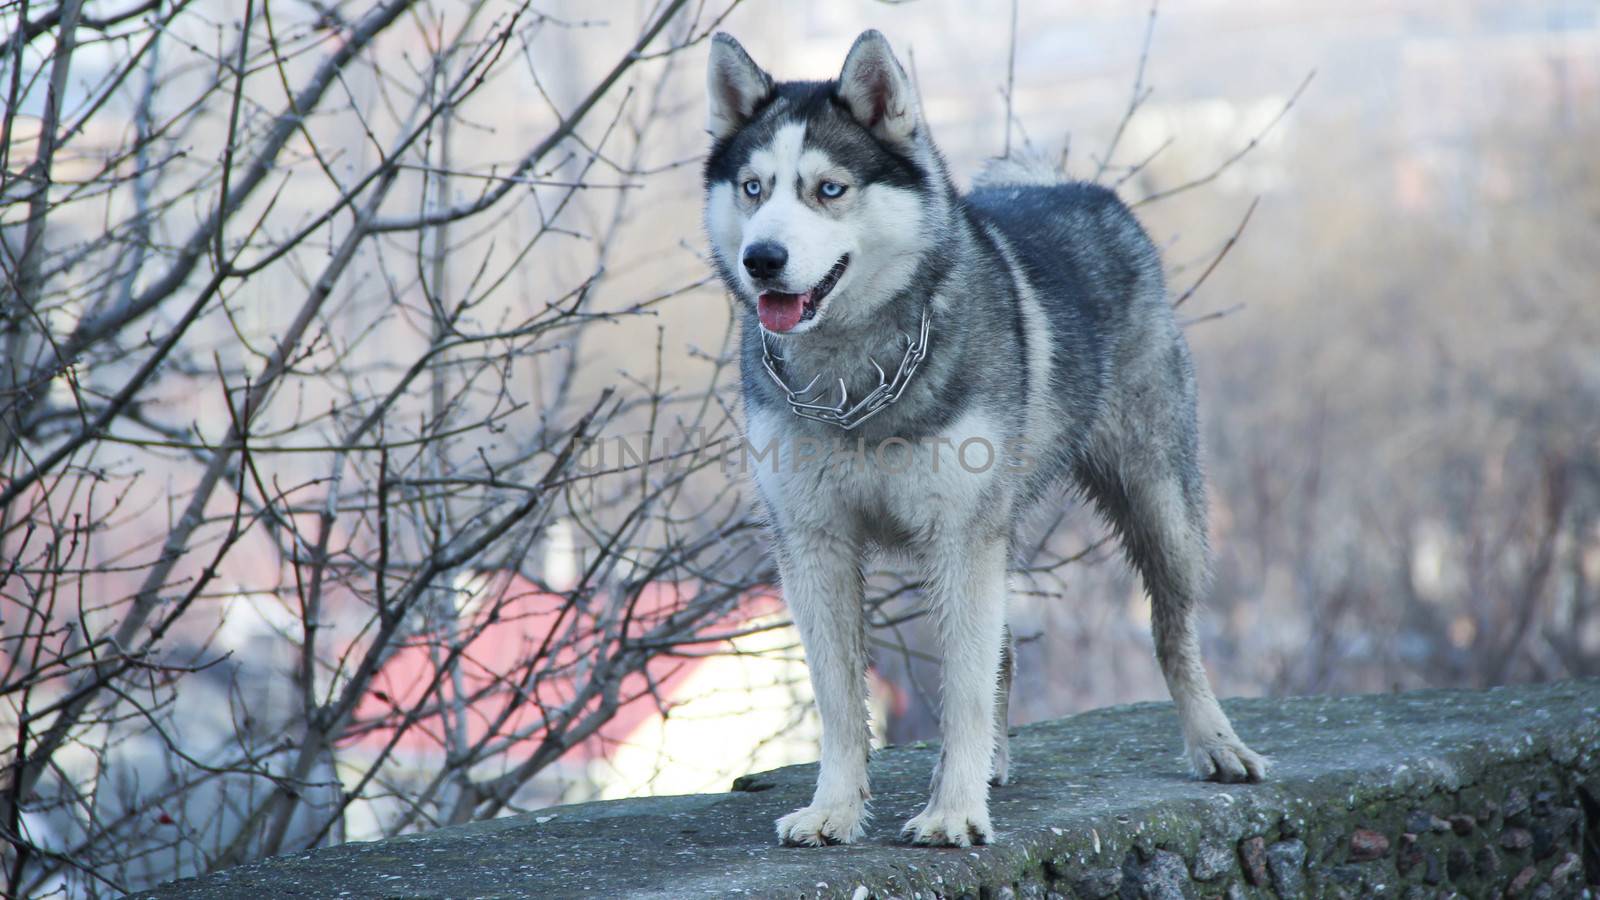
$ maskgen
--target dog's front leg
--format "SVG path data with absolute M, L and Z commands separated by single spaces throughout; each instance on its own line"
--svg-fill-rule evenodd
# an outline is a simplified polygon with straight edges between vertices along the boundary
M 867 769 L 869 735 L 865 691 L 865 647 L 861 550 L 857 543 L 820 530 L 790 528 L 781 533 L 779 558 L 783 592 L 800 633 L 822 727 L 820 772 L 813 799 L 809 805 L 776 821 L 779 840 L 785 844 L 815 846 L 832 843 L 850 843 L 862 836 L 869 792 Z
M 1004 637 L 1008 543 L 1003 538 L 988 536 L 969 544 L 954 542 L 929 552 L 930 593 L 942 646 L 942 752 L 934 774 L 931 798 L 923 811 L 905 824 L 901 835 L 919 844 L 966 846 L 991 842 L 993 833 L 988 810 L 988 791 L 995 750 L 996 689 Z

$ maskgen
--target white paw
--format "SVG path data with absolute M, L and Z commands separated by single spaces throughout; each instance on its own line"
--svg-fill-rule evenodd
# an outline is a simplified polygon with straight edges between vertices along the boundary
M 970 809 L 936 808 L 931 801 L 929 806 L 921 813 L 909 820 L 901 830 L 901 837 L 921 845 L 968 847 L 977 844 L 992 843 L 993 831 L 986 805 L 980 804 Z
M 1189 743 L 1188 753 L 1193 771 L 1198 779 L 1227 783 L 1258 782 L 1265 779 L 1269 766 L 1269 761 L 1249 748 L 1235 735 L 1229 731 Z
M 861 838 L 864 833 L 865 808 L 859 803 L 815 803 L 778 819 L 776 825 L 779 842 L 787 846 L 819 846 L 851 843 Z

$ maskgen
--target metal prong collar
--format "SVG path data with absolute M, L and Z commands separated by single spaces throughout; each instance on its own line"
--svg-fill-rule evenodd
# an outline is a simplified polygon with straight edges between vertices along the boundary
M 777 370 L 775 362 L 782 359 L 772 352 L 767 333 L 762 331 L 763 366 L 771 380 L 784 394 L 794 414 L 802 418 L 834 425 L 846 431 L 853 430 L 900 398 L 921 362 L 926 358 L 930 332 L 931 304 L 924 304 L 920 326 L 915 339 L 902 332 L 901 337 L 905 344 L 903 357 L 892 379 L 875 360 L 869 359 L 879 378 L 879 384 L 854 404 L 850 402 L 844 379 L 838 379 L 839 400 L 831 405 L 821 397 L 812 396 L 821 377 L 820 373 L 803 388 L 797 391 L 789 387 Z

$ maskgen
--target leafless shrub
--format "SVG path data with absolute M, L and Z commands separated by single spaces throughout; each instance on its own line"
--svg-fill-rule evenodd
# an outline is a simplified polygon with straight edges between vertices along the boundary
M 535 777 L 632 701 L 653 702 L 675 652 L 709 652 L 701 633 L 734 624 L 746 593 L 768 579 L 745 506 L 729 487 L 691 487 L 714 460 L 695 451 L 728 431 L 724 346 L 687 377 L 664 381 L 661 344 L 631 355 L 625 392 L 597 383 L 582 354 L 620 321 L 646 319 L 705 283 L 701 264 L 657 267 L 645 292 L 613 249 L 638 212 L 637 190 L 663 165 L 647 139 L 680 112 L 667 86 L 679 52 L 702 42 L 733 4 L 654 3 L 636 24 L 560 20 L 519 2 L 391 0 L 366 6 L 62 2 L 48 9 L 24 2 L 3 13 L 3 291 L 0 295 L 0 725 L 0 819 L 6 895 L 100 895 L 340 838 L 354 803 L 387 835 L 511 809 Z M 655 459 L 586 464 L 597 437 L 623 426 L 647 433 Z M 511 161 L 486 158 L 474 135 L 511 129 L 527 149 Z M 568 571 L 557 580 L 541 562 L 557 529 L 569 535 Z M 418 772 L 406 747 L 433 741 L 445 764 Z

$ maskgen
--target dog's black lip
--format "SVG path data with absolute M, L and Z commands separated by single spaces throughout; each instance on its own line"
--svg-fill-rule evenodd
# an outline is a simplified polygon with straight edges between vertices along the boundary
M 846 269 L 850 259 L 849 254 L 844 254 L 829 271 L 811 290 L 811 297 L 806 303 L 802 313 L 801 322 L 807 321 L 815 317 L 822 301 L 836 285 Z

